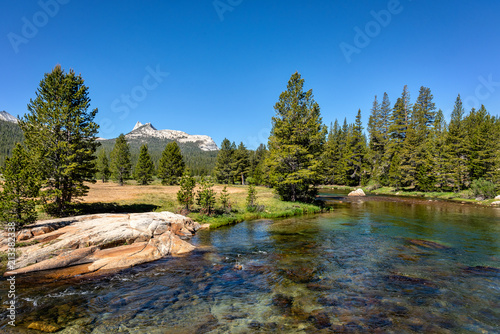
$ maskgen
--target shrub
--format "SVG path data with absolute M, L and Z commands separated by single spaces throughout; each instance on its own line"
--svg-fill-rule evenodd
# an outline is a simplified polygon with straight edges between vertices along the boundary
M 197 191 L 197 203 L 201 208 L 202 213 L 209 215 L 211 214 L 215 205 L 216 201 L 215 192 L 213 189 L 214 183 L 209 179 L 211 178 L 206 178 L 202 177 L 200 181 L 200 190 Z
M 482 197 L 486 199 L 489 198 L 494 198 L 496 194 L 495 188 L 495 184 L 492 182 L 481 178 L 476 180 L 472 181 L 471 186 L 471 190 L 474 196 L 477 197 Z

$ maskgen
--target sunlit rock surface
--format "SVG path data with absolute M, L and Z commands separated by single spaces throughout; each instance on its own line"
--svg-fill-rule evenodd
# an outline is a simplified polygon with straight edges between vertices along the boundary
M 56 269 L 63 269 L 65 277 L 97 272 L 119 270 L 159 259 L 169 255 L 183 254 L 193 250 L 194 246 L 187 242 L 199 228 L 199 224 L 184 216 L 167 212 L 155 212 L 151 213 L 125 214 L 103 214 L 72 217 L 40 222 L 18 233 L 16 238 L 29 246 L 18 247 L 21 253 L 16 260 L 16 270 L 4 273 L 4 276 L 47 270 Z M 1 248 L 7 248 L 5 240 Z

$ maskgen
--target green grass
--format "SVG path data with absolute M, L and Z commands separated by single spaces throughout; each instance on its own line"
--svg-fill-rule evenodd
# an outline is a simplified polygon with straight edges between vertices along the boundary
M 271 219 L 295 216 L 298 215 L 318 213 L 324 211 L 324 208 L 313 204 L 286 202 L 281 200 L 274 194 L 272 189 L 261 187 L 255 187 L 257 192 L 257 197 L 256 204 L 259 208 L 254 212 L 247 211 L 246 206 L 247 186 L 236 185 L 232 185 L 231 188 L 238 188 L 244 190 L 243 192 L 230 194 L 231 209 L 231 213 L 221 213 L 209 216 L 197 212 L 196 206 L 194 206 L 194 211 L 187 216 L 200 223 L 205 224 L 210 224 L 210 228 L 216 228 L 227 225 L 233 224 L 247 220 L 262 219 Z M 156 211 L 166 211 L 179 212 L 179 204 L 171 200 L 169 201 L 164 201 L 164 205 L 156 209 Z M 216 209 L 220 210 L 218 202 Z

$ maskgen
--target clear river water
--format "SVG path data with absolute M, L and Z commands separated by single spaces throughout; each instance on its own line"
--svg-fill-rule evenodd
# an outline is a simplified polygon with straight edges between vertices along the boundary
M 192 241 L 198 249 L 187 256 L 169 258 L 136 267 L 103 278 L 38 284 L 35 280 L 18 277 L 16 328 L 7 325 L 7 281 L 0 281 L 1 308 L 0 333 L 37 333 L 26 328 L 35 321 L 60 328 L 61 333 L 362 333 L 500 333 L 500 208 L 481 207 L 468 204 L 375 197 L 348 199 L 337 193 L 322 193 L 323 197 L 335 210 L 329 213 L 285 219 L 250 221 L 210 231 L 200 231 Z

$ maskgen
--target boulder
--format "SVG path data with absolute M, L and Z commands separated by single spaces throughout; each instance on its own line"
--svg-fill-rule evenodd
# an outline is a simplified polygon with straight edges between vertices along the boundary
M 500 200 L 500 195 L 499 195 L 494 198 L 496 200 Z
M 492 205 L 500 205 L 500 201 L 495 201 L 490 204 Z
M 73 217 L 62 219 L 42 222 L 28 228 L 23 235 L 39 234 L 45 232 L 42 237 L 34 237 L 41 242 L 21 248 L 21 254 L 16 260 L 15 270 L 5 273 L 4 276 L 47 270 L 62 270 L 65 277 L 91 273 L 116 271 L 136 265 L 156 260 L 169 255 L 182 254 L 193 250 L 194 246 L 187 242 L 200 227 L 198 223 L 193 222 L 190 218 L 168 212 L 154 212 L 150 213 L 126 214 L 107 214 Z
M 356 189 L 356 190 L 349 193 L 348 196 L 353 197 L 359 197 L 366 196 L 366 195 L 362 189 L 360 188 L 358 189 Z

